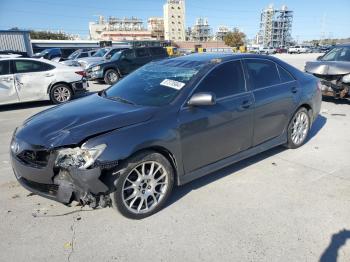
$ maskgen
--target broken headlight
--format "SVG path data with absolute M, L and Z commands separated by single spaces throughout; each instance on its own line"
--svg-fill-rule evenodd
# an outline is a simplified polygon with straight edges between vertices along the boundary
M 344 83 L 350 83 L 350 74 L 346 74 L 348 75 L 343 76 L 342 81 Z
M 67 169 L 68 168 L 73 167 L 81 169 L 85 169 L 90 167 L 101 154 L 107 146 L 105 144 L 101 144 L 92 148 L 84 148 L 83 144 L 82 147 L 71 148 L 67 148 L 61 149 L 57 151 L 58 154 L 55 162 L 55 166 Z

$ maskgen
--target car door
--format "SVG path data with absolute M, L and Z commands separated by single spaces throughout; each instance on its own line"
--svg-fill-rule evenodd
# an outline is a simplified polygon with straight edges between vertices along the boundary
M 135 53 L 133 49 L 126 49 L 128 50 L 123 50 L 119 60 L 117 60 L 118 68 L 122 75 L 126 75 L 130 73 L 136 69 L 137 68 L 136 59 Z
M 30 60 L 24 60 L 14 60 L 15 83 L 20 101 L 28 101 L 41 100 L 47 98 L 47 91 L 49 86 L 55 77 L 53 70 L 56 68 L 49 64 L 40 61 Z
M 135 64 L 137 68 L 138 68 L 146 64 L 152 60 L 152 58 L 151 56 L 148 48 L 138 48 L 134 50 L 136 55 Z
M 19 101 L 17 91 L 15 87 L 14 80 L 14 76 L 11 71 L 10 62 L 10 60 L 1 60 L 0 63 L 0 104 L 14 103 Z
M 252 126 L 252 113 L 253 97 L 252 93 L 247 91 L 242 65 L 240 60 L 236 60 L 222 63 L 216 66 L 199 84 L 193 93 L 210 92 L 216 95 L 216 104 L 209 106 L 200 106 L 194 107 L 186 105 L 179 111 L 179 126 L 184 167 L 187 173 L 240 152 L 251 147 L 253 127 Z
M 281 135 L 288 123 L 291 115 L 299 98 L 300 92 L 299 87 L 297 82 L 290 73 L 279 65 L 272 61 L 267 59 L 244 59 L 245 67 L 246 65 L 251 88 L 252 86 L 255 101 L 254 112 L 254 127 L 253 146 L 255 146 Z

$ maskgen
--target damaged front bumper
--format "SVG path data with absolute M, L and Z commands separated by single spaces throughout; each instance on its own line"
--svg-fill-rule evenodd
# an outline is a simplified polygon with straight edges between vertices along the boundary
M 321 89 L 323 96 L 329 96 L 337 98 L 346 98 L 350 96 L 350 86 L 348 83 L 344 83 L 341 81 L 342 77 L 336 76 L 326 76 L 314 75 L 320 79 L 321 87 Z
M 102 176 L 110 170 L 104 170 L 99 166 L 88 169 L 80 169 L 76 168 L 62 169 L 54 166 L 55 160 L 57 156 L 54 152 L 48 153 L 46 165 L 35 165 L 34 161 L 28 161 L 20 155 L 18 155 L 11 151 L 11 160 L 14 173 L 19 183 L 28 190 L 36 194 L 52 200 L 54 200 L 67 205 L 74 201 L 78 201 L 83 205 L 89 205 L 94 208 L 97 207 L 105 207 L 110 205 L 109 193 L 110 193 L 114 190 L 112 174 L 110 172 L 108 179 Z M 30 151 L 35 153 L 35 148 Z

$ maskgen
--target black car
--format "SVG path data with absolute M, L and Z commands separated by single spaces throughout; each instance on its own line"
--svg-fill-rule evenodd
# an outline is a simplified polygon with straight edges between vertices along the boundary
M 45 49 L 39 53 L 38 53 L 34 55 L 33 54 L 33 58 L 44 58 L 48 60 L 51 60 L 55 58 L 61 58 L 62 56 L 62 52 L 60 48 L 48 48 L 50 49 Z
M 168 55 L 165 49 L 161 47 L 144 47 L 140 48 L 136 48 L 123 50 L 118 52 L 113 55 L 110 61 L 97 64 L 93 65 L 86 69 L 88 78 L 91 80 L 102 80 L 108 84 L 113 84 L 117 82 L 122 77 L 130 73 L 140 67 L 154 60 L 162 59 L 168 57 Z
M 152 62 L 140 68 L 105 91 L 46 110 L 28 119 L 14 132 L 11 144 L 11 155 L 13 170 L 19 182 L 27 189 L 39 195 L 67 204 L 75 200 L 93 207 L 114 205 L 122 214 L 130 218 L 139 219 L 150 215 L 161 209 L 171 193 L 174 185 L 182 185 L 202 176 L 241 160 L 282 144 L 290 148 L 297 148 L 304 144 L 312 124 L 319 114 L 321 103 L 321 94 L 317 79 L 313 76 L 302 72 L 274 57 L 244 54 L 231 55 L 227 54 L 199 54 Z

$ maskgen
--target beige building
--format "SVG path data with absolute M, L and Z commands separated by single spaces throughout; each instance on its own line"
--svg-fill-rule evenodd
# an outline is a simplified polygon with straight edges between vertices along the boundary
M 185 1 L 183 0 L 167 0 L 167 2 L 164 6 L 164 34 L 165 40 L 178 41 L 184 41 L 185 39 Z
M 153 38 L 157 39 L 158 40 L 164 40 L 164 19 L 160 17 L 150 17 L 148 20 L 148 31 L 150 31 Z
M 153 38 L 151 32 L 144 28 L 144 25 L 142 20 L 136 17 L 126 18 L 109 17 L 107 21 L 103 16 L 100 16 L 97 22 L 90 22 L 89 25 L 90 39 L 95 40 L 112 40 L 116 41 L 123 40 L 149 40 Z

